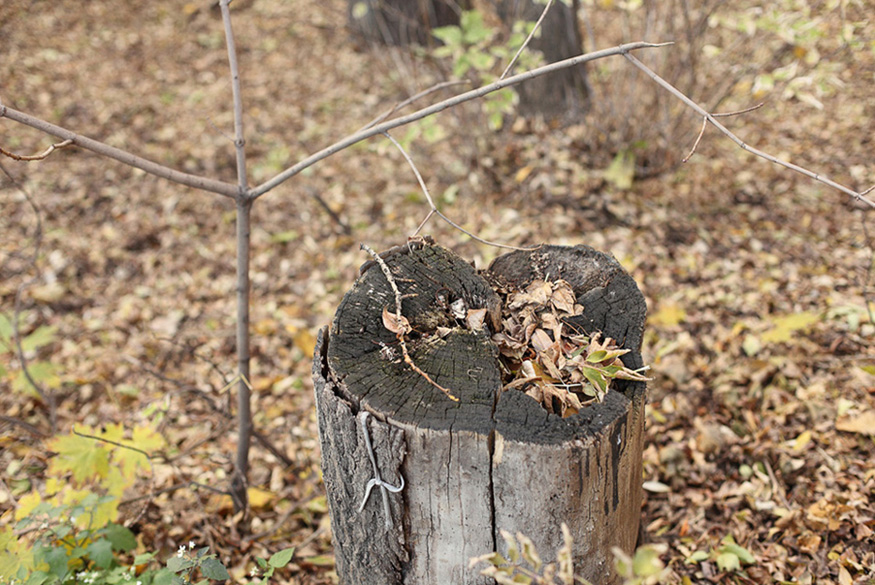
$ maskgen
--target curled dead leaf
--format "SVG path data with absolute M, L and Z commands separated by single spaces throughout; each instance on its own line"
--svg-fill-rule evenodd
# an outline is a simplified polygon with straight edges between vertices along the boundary
M 389 311 L 385 306 L 382 313 L 382 321 L 385 328 L 396 335 L 403 335 L 409 333 L 412 329 L 407 318 L 402 315 L 397 315 Z

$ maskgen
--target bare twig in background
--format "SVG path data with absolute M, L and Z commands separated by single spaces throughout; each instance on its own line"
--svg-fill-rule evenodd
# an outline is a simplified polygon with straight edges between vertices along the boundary
M 410 157 L 401 144 L 396 141 L 387 131 L 383 135 L 390 140 L 399 150 L 413 171 L 426 198 L 430 207 L 430 211 L 412 235 L 417 236 L 425 224 L 433 215 L 437 215 L 451 226 L 479 242 L 488 245 L 500 248 L 518 250 L 533 250 L 538 247 L 530 247 L 526 248 L 513 246 L 494 242 L 483 239 L 457 224 L 450 219 L 439 210 L 437 208 L 431 196 L 427 186 L 422 176 L 411 157 Z
M 28 361 L 23 348 L 19 325 L 21 313 L 22 296 L 25 289 L 39 279 L 39 273 L 19 284 L 16 289 L 11 322 L 12 336 L 20 366 L 27 382 L 34 388 L 43 402 L 48 406 L 49 412 L 50 434 L 54 434 L 57 423 L 57 399 L 54 392 L 46 389 L 35 380 L 28 366 Z M 42 243 L 42 218 L 40 210 L 28 191 L 21 186 L 4 166 L 0 164 L 0 169 L 20 192 L 31 207 L 35 215 L 37 224 L 34 239 L 34 251 L 22 272 L 26 272 L 30 268 L 36 269 L 37 262 Z
M 548 0 L 539 18 L 536 22 L 532 30 L 527 37 L 514 56 L 508 64 L 503 72 L 498 79 L 504 79 L 510 72 L 522 53 L 529 44 L 545 18 L 553 4 L 554 0 Z
M 415 102 L 422 98 L 442 89 L 460 85 L 467 85 L 469 82 L 465 80 L 455 80 L 451 81 L 446 81 L 438 83 L 396 104 L 372 120 L 357 131 L 362 131 L 372 127 L 386 119 L 394 113 Z
M 395 317 L 397 325 L 395 333 L 400 345 L 405 363 L 435 387 L 443 392 L 447 397 L 456 402 L 460 401 L 450 391 L 436 382 L 425 372 L 418 367 L 413 361 L 409 354 L 404 335 L 411 329 L 403 315 L 401 309 L 402 297 L 390 269 L 383 259 L 370 247 L 363 243 L 359 246 L 364 250 L 377 262 L 388 281 L 394 293 L 396 310 Z
M 18 161 L 34 161 L 43 160 L 56 150 L 71 145 L 73 142 L 70 138 L 59 143 L 52 144 L 42 153 L 35 155 L 20 155 L 7 151 L 0 147 L 0 154 L 1 154 Z
M 707 126 L 708 121 L 708 117 L 703 117 L 702 126 L 698 135 L 689 154 L 681 160 L 684 163 L 688 162 L 694 154 L 703 136 Z M 728 117 L 747 113 L 759 109 L 765 104 L 761 103 L 755 106 L 738 111 L 725 113 L 712 113 L 712 117 Z
M 18 426 L 37 437 L 46 438 L 50 436 L 31 424 L 16 418 L 9 416 L 0 414 L 0 422 Z
M 628 52 L 624 52 L 623 56 L 650 77 L 655 82 L 703 117 L 742 149 L 771 162 L 797 172 L 842 192 L 875 209 L 875 202 L 860 193 L 842 185 L 826 177 L 794 164 L 783 160 L 755 148 L 747 144 L 717 120 L 715 116 L 708 112 L 657 74 Z

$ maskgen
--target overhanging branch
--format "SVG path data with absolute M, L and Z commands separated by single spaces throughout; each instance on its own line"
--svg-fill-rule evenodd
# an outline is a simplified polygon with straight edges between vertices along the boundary
M 233 198 L 238 194 L 238 187 L 233 184 L 178 171 L 90 138 L 81 135 L 6 106 L 0 106 L 0 116 L 31 127 L 53 136 L 72 141 L 74 145 L 78 146 L 157 176 L 183 185 Z
M 536 77 L 573 66 L 615 55 L 624 55 L 634 50 L 667 46 L 673 43 L 656 43 L 635 42 L 581 55 L 547 65 L 513 76 L 456 96 L 402 117 L 391 120 L 351 135 L 313 154 L 267 181 L 250 190 L 250 195 L 253 199 L 259 197 L 314 164 L 350 146 L 373 136 L 383 134 L 394 128 L 408 124 L 464 102 L 470 101 L 507 87 L 515 85 Z

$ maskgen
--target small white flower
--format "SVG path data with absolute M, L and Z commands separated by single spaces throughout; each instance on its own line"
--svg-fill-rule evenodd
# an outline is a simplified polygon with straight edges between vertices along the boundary
M 252 577 L 256 577 L 259 575 L 259 571 L 257 567 L 253 567 L 250 572 L 250 576 Z
M 177 555 L 178 558 L 182 558 L 186 550 L 185 545 L 181 545 L 178 550 Z
M 193 549 L 195 546 L 195 545 L 194 541 L 189 541 L 188 545 L 189 549 Z
M 138 580 L 136 583 L 136 585 L 142 585 L 142 581 Z

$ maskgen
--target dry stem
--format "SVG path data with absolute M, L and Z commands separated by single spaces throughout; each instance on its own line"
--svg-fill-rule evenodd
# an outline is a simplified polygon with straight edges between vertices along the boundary
M 402 301 L 402 296 L 389 267 L 382 258 L 370 247 L 363 243 L 359 246 L 371 256 L 380 267 L 388 281 L 394 293 L 396 310 L 396 318 L 400 325 L 403 316 L 401 307 Z M 405 327 L 399 327 L 396 336 L 400 345 L 405 363 L 434 386 L 443 392 L 447 397 L 456 402 L 460 401 L 450 391 L 436 382 L 425 372 L 418 367 L 412 359 L 409 354 L 404 337 Z

